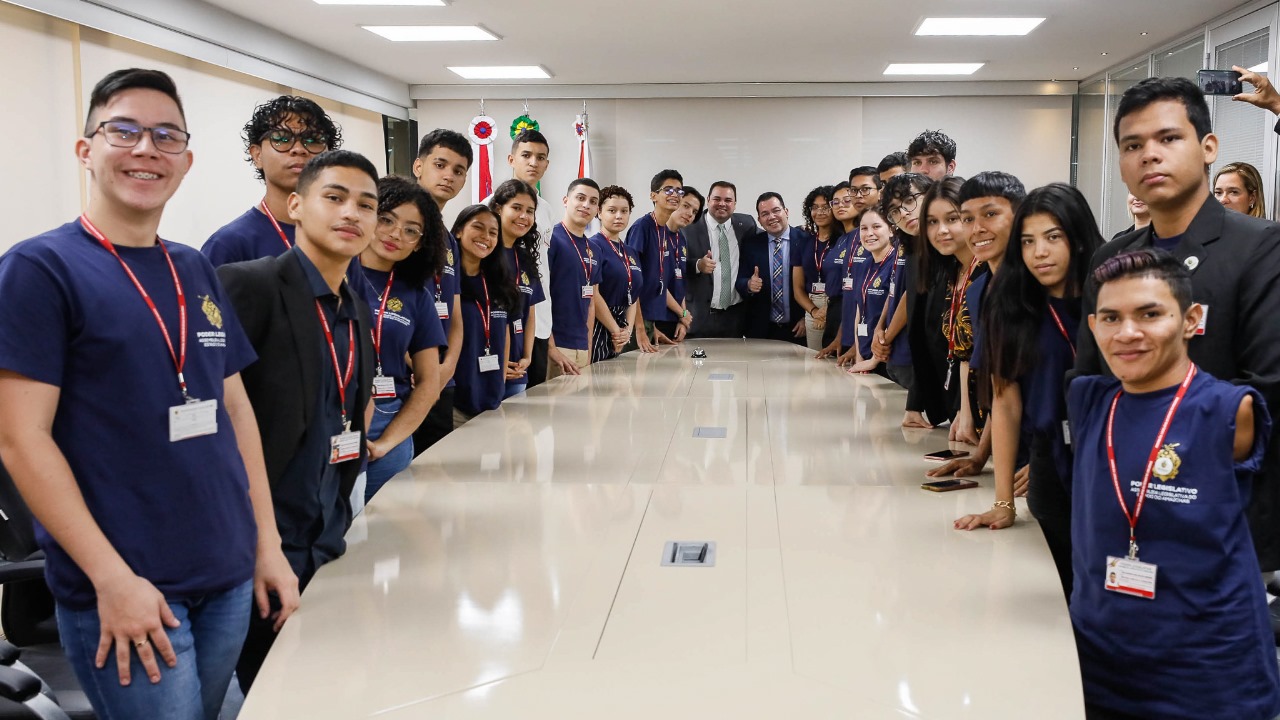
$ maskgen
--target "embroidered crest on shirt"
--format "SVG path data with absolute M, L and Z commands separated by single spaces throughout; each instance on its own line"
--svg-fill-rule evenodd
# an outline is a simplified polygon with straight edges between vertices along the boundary
M 1164 482 L 1171 480 L 1177 476 L 1181 463 L 1180 458 L 1175 450 L 1181 443 L 1167 443 L 1159 452 L 1153 467 L 1153 476 Z
M 223 325 L 222 316 L 220 310 L 208 295 L 204 295 L 200 297 L 202 301 L 201 308 L 209 322 L 212 326 L 218 329 L 222 329 Z
M 527 272 L 522 271 L 520 275 L 520 284 L 527 286 L 531 284 Z
M 454 255 L 451 248 L 447 248 L 447 264 L 451 266 L 454 264 Z
M 882 283 L 881 279 L 878 275 L 874 280 L 873 284 L 873 288 L 880 288 Z
M 399 298 L 393 297 L 388 299 L 387 304 L 387 310 L 391 312 L 400 312 L 403 308 L 403 302 Z

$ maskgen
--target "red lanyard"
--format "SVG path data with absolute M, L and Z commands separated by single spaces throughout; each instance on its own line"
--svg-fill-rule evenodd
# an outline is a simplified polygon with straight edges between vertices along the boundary
M 515 283 L 518 290 L 520 289 L 521 285 L 520 278 L 521 274 L 519 257 L 516 248 L 512 247 L 512 256 L 514 264 L 515 274 Z
M 347 423 L 345 400 L 346 389 L 353 375 L 355 360 L 355 347 L 357 340 L 354 333 L 352 320 L 348 318 L 348 356 L 345 377 L 338 369 L 338 361 L 334 338 L 318 298 L 315 304 L 330 351 L 338 387 L 342 422 L 345 430 Z
M 585 259 L 576 246 L 575 236 L 569 231 L 562 221 L 561 225 L 569 239 L 571 244 L 579 258 L 584 272 L 584 284 L 590 284 L 590 272 L 587 260 L 593 257 L 589 242 L 586 245 L 587 254 Z
M 610 240 L 606 237 L 607 244 L 618 256 L 622 261 L 627 273 L 628 287 L 628 297 L 631 297 L 633 285 L 633 278 L 630 261 L 625 253 L 618 249 L 614 241 Z
M 829 241 L 825 243 L 815 237 L 815 247 L 814 251 L 815 263 L 818 277 L 820 283 L 822 274 L 822 266 L 833 242 Z M 819 256 L 819 246 L 822 246 L 822 252 Z
M 656 217 L 653 213 L 650 213 L 655 226 L 655 232 L 659 245 L 658 251 L 659 269 L 658 278 L 660 287 L 665 277 L 665 263 L 664 261 L 665 253 L 668 247 L 668 241 L 664 231 L 665 227 L 657 222 Z
M 1076 356 L 1076 351 L 1075 344 L 1065 327 L 1059 315 L 1050 301 L 1049 306 L 1049 310 L 1056 325 L 1071 349 L 1073 356 L 1073 360 Z
M 389 273 L 385 289 L 380 298 L 380 306 L 373 336 L 373 341 L 375 352 L 378 358 L 378 374 L 381 375 L 381 359 L 380 350 L 382 335 L 383 320 L 394 277 L 394 268 Z
M 974 257 L 969 264 L 962 282 L 953 289 L 953 297 L 951 303 L 951 310 L 948 322 L 948 360 L 953 360 L 956 343 L 956 336 L 959 323 L 959 312 L 965 300 L 965 294 L 970 284 L 972 275 L 980 260 Z
M 179 351 L 175 353 L 173 343 L 164 321 L 151 297 L 108 239 L 93 224 L 85 215 L 79 217 L 83 228 L 91 235 L 117 260 L 148 306 L 161 331 L 176 369 L 178 382 L 184 399 L 191 401 L 183 373 L 187 346 L 187 312 L 184 290 L 172 259 L 163 242 L 157 237 L 156 241 L 165 257 L 173 278 L 178 306 L 179 328 Z
M 850 245 L 847 251 L 846 272 L 846 277 L 852 277 L 852 268 L 855 258 L 857 249 L 862 245 L 859 234 L 856 238 L 850 237 Z
M 481 319 L 485 340 L 485 354 L 489 356 L 491 347 L 490 340 L 491 316 L 491 307 L 489 294 L 487 290 L 487 283 L 482 273 L 480 276 L 485 299 L 485 303 L 483 307 L 480 304 L 479 300 L 475 300 L 477 308 L 481 314 Z
M 287 250 L 292 248 L 292 245 L 283 231 L 280 225 L 268 207 L 264 199 L 260 204 L 260 207 L 275 229 Z
M 879 273 L 884 267 L 886 262 L 896 260 L 897 248 L 894 248 L 889 256 L 882 261 L 876 264 L 868 274 L 861 289 L 861 307 L 866 308 L 866 301 L 868 292 L 872 283 Z
M 1134 511 L 1130 514 L 1121 486 L 1115 456 L 1113 437 L 1113 424 L 1117 406 L 1123 390 L 1118 390 L 1110 406 L 1106 429 L 1107 452 L 1110 472 L 1120 505 L 1129 525 L 1130 551 L 1129 558 L 1135 558 L 1137 553 L 1137 545 L 1135 541 L 1135 528 L 1144 504 L 1154 465 L 1161 450 L 1173 418 L 1197 371 L 1195 364 L 1191 363 L 1185 376 L 1164 418 L 1146 464 Z

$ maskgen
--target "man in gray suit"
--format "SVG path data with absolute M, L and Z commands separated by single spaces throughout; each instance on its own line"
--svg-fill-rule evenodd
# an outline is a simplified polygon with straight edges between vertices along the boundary
M 683 230 L 688 244 L 687 289 L 687 305 L 693 319 L 688 337 L 743 337 L 744 310 L 743 299 L 734 289 L 741 254 L 740 245 L 742 240 L 757 232 L 756 222 L 751 216 L 734 212 L 736 205 L 736 186 L 728 181 L 717 181 L 710 188 L 707 198 L 707 211 L 703 217 Z

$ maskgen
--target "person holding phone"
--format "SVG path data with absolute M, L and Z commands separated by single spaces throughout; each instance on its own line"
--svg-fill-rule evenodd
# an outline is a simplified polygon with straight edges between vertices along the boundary
M 451 231 L 458 238 L 461 253 L 460 276 L 461 319 L 464 326 L 462 348 L 455 376 L 457 391 L 453 414 L 454 426 L 461 426 L 480 413 L 497 408 L 505 396 L 506 386 L 505 368 L 509 359 L 508 320 L 519 308 L 519 293 L 507 262 L 498 248 L 502 246 L 500 216 L 487 205 L 479 204 L 466 207 L 457 217 Z
M 1246 513 L 1271 432 L 1271 420 L 1262 396 L 1252 386 L 1221 381 L 1191 359 L 1188 348 L 1202 325 L 1204 306 L 1193 301 L 1193 276 L 1180 259 L 1154 248 L 1139 248 L 1106 258 L 1092 274 L 1096 303 L 1087 325 L 1112 376 L 1075 377 L 1068 390 L 1068 410 L 1075 444 L 1071 519 L 1074 584 L 1069 608 L 1076 639 L 1088 717 L 1268 720 L 1280 714 L 1280 679 L 1273 636 Z
M 970 530 L 984 525 L 998 530 L 1014 524 L 1015 469 L 1029 464 L 1028 506 L 1044 534 L 1068 598 L 1071 588 L 1070 504 L 1071 452 L 1063 382 L 1075 359 L 1075 335 L 1080 322 L 1080 302 L 1091 257 L 1103 241 L 1087 202 L 1076 188 L 1058 183 L 1034 189 L 1023 201 L 1012 223 L 1011 238 L 1000 270 L 995 277 L 980 319 L 983 337 L 980 365 L 991 377 L 992 410 L 987 424 L 995 469 L 995 505 L 985 513 L 967 515 L 955 521 L 956 529 Z

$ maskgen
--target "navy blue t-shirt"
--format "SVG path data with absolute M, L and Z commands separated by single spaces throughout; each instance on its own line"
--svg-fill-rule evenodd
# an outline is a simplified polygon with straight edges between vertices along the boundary
M 687 266 L 688 254 L 688 249 L 687 239 L 683 231 L 673 233 L 668 230 L 667 236 L 673 245 L 670 284 L 671 293 L 677 304 L 683 304 L 687 295 L 687 280 L 684 275 Z M 679 319 L 668 309 L 669 320 Z
M 132 570 L 152 583 L 169 600 L 229 589 L 253 578 L 257 531 L 248 493 L 248 480 L 224 401 L 224 381 L 257 359 L 208 260 L 193 248 L 166 242 L 184 290 L 189 321 L 184 375 L 192 398 L 218 401 L 216 434 L 169 442 L 169 408 L 184 404 L 173 360 L 154 316 L 117 260 L 75 221 L 14 246 L 0 261 L 0 367 L 61 389 L 52 433 L 98 526 Z M 177 296 L 171 272 L 160 247 L 136 248 L 117 246 L 118 252 L 156 303 L 177 352 L 179 347 Z M 93 609 L 97 597 L 87 577 L 37 521 L 36 536 L 47 557 L 46 576 L 56 600 L 74 609 Z
M 971 369 L 978 369 L 981 365 L 981 359 L 983 336 L 981 318 L 982 303 L 984 299 L 986 288 L 992 277 L 992 272 L 985 272 L 973 278 L 965 293 L 965 305 L 968 310 L 972 332 L 972 346 L 971 353 L 968 359 Z
M 480 275 L 470 276 L 462 274 L 461 281 L 462 320 L 465 326 L 462 350 L 455 375 L 457 383 L 454 405 L 468 414 L 472 415 L 497 408 L 503 399 L 506 384 L 503 364 L 508 332 L 508 312 L 494 303 L 492 293 L 487 296 Z M 486 353 L 486 335 L 483 328 L 487 307 L 489 320 L 488 353 L 497 357 L 497 369 L 481 373 L 478 359 Z
M 825 260 L 823 276 L 827 291 L 829 302 L 839 302 L 843 295 L 846 282 L 852 283 L 855 266 L 865 262 L 869 257 L 861 243 L 856 240 L 857 236 L 856 231 L 840 237 Z
M 634 250 L 640 263 L 644 284 L 637 296 L 639 300 L 644 319 L 648 321 L 660 320 L 667 321 L 674 320 L 675 316 L 667 306 L 666 291 L 671 290 L 674 279 L 674 254 L 677 234 L 673 233 L 664 226 L 658 227 L 652 212 L 637 219 L 627 231 L 626 244 Z
M 871 341 L 875 326 L 888 298 L 889 288 L 898 255 L 896 247 L 878 264 L 864 246 L 859 245 L 858 250 L 866 255 L 866 262 L 854 263 L 853 290 L 842 294 L 841 347 L 851 347 L 854 341 L 858 342 L 859 351 L 864 359 L 871 359 Z M 866 335 L 858 335 L 855 313 L 861 310 L 861 323 L 866 325 Z
M 428 278 L 425 282 L 425 289 L 433 305 L 443 303 L 445 308 L 438 314 L 441 324 L 442 331 L 447 339 L 452 326 L 454 301 L 459 291 L 459 268 L 460 254 L 458 244 L 452 233 L 446 233 L 446 264 L 439 275 Z M 445 387 L 455 387 L 455 382 L 452 377 L 447 379 Z M 441 360 L 443 364 L 446 347 L 441 347 Z
M 533 306 L 546 301 L 541 281 L 534 279 L 527 264 L 521 262 L 515 248 L 503 247 L 504 256 L 515 280 L 519 296 L 519 308 L 510 319 L 508 337 L 510 348 L 509 361 L 516 362 L 523 358 L 526 345 L 526 335 L 528 322 Z M 528 376 L 508 381 L 508 384 L 520 385 L 528 383 Z
M 277 218 L 281 229 L 289 241 L 286 245 L 267 216 L 255 205 L 231 222 L 214 232 L 200 250 L 216 268 L 226 264 L 282 255 L 294 245 L 295 226 Z
M 890 284 L 889 308 L 885 318 L 884 328 L 887 330 L 894 315 L 908 288 L 912 287 L 914 263 L 909 262 L 909 256 L 901 252 L 901 242 L 911 242 L 910 237 L 899 238 L 900 250 L 896 264 L 895 274 Z M 905 325 L 903 329 L 892 341 L 888 364 L 896 366 L 909 365 L 913 362 Z
M 553 318 L 553 335 L 557 347 L 562 349 L 589 350 L 586 325 L 591 306 L 591 298 L 582 297 L 582 285 L 598 285 L 600 281 L 599 259 L 594 248 L 585 237 L 570 235 L 562 222 L 553 229 L 549 251 L 549 269 Z
M 1048 301 L 1070 336 L 1064 335 L 1047 307 L 1039 327 L 1037 361 L 1029 373 L 1018 379 L 1022 404 L 1020 449 L 1030 449 L 1033 435 L 1049 437 L 1058 477 L 1070 488 L 1071 466 L 1071 451 L 1063 431 L 1062 423 L 1067 417 L 1064 381 L 1067 371 L 1074 367 L 1075 330 L 1080 326 L 1080 300 L 1049 297 Z
M 825 242 L 821 241 L 814 237 L 805 235 L 796 246 L 791 258 L 793 268 L 798 267 L 802 269 L 804 281 L 804 291 L 806 295 L 817 294 L 813 286 L 819 282 L 823 282 L 819 269 L 831 254 L 831 250 L 838 244 L 839 238 Z M 833 257 L 830 265 L 834 272 L 838 272 L 838 266 Z
M 395 380 L 397 398 L 405 400 L 412 389 L 412 369 L 407 358 L 425 349 L 443 347 L 448 343 L 434 304 L 434 295 L 421 285 L 414 287 L 399 277 L 392 279 L 390 294 L 386 299 L 385 314 L 381 314 L 382 301 L 390 274 L 361 266 L 357 259 L 348 277 L 370 308 L 373 321 L 372 331 L 376 341 L 379 324 L 381 325 L 381 342 L 378 351 L 382 374 Z M 390 403 L 393 399 L 375 399 L 376 403 Z
M 600 262 L 601 269 L 599 291 L 608 308 L 628 307 L 638 299 L 637 290 L 643 286 L 643 274 L 634 251 L 621 242 L 614 243 L 601 233 L 590 238 Z
M 1253 478 L 1261 463 L 1272 424 L 1263 400 L 1254 389 L 1221 381 L 1198 371 L 1169 429 L 1135 530 L 1140 561 L 1158 565 L 1154 599 L 1140 598 L 1105 590 L 1108 557 L 1127 556 L 1130 525 L 1121 509 L 1108 466 L 1106 443 L 1107 414 L 1121 382 L 1111 377 L 1077 377 L 1069 388 L 1068 405 L 1075 451 L 1072 503 L 1073 592 L 1070 603 L 1086 700 L 1109 709 L 1143 718 L 1269 720 L 1280 714 L 1280 686 L 1275 647 L 1256 556 L 1245 514 Z M 1114 420 L 1114 445 L 1119 476 L 1127 507 L 1132 513 L 1150 451 L 1177 387 L 1120 397 Z M 1232 460 L 1237 408 L 1245 395 L 1252 395 L 1256 426 L 1254 447 L 1246 460 Z

